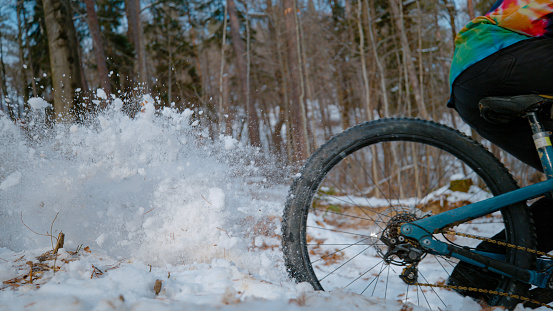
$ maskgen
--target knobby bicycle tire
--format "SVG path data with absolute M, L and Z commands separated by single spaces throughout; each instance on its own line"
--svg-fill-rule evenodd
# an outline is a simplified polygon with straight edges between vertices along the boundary
M 418 119 L 393 118 L 363 123 L 346 130 L 330 139 L 309 158 L 291 187 L 285 207 L 282 226 L 284 259 L 290 276 L 298 282 L 309 282 L 317 290 L 323 290 L 322 279 L 332 288 L 348 290 L 356 286 L 357 292 L 370 296 L 379 294 L 385 298 L 399 299 L 439 309 L 450 302 L 448 298 L 433 303 L 427 296 L 438 294 L 434 289 L 410 288 L 404 294 L 387 293 L 394 279 L 385 278 L 385 274 L 399 274 L 403 267 L 383 264 L 379 268 L 370 261 L 386 252 L 378 242 L 381 232 L 375 233 L 400 212 L 423 217 L 430 205 L 443 204 L 455 209 L 455 197 L 464 196 L 467 203 L 481 195 L 496 195 L 518 189 L 517 184 L 505 167 L 481 145 L 465 135 L 441 124 Z M 530 248 L 535 246 L 534 227 L 525 203 L 517 203 L 502 209 L 499 215 L 469 222 L 463 229 L 493 237 L 497 226 L 505 230 L 508 243 Z M 522 268 L 533 268 L 535 257 L 528 252 L 507 248 L 505 261 Z M 529 285 L 514 280 L 500 277 L 496 290 L 512 294 L 525 295 Z M 430 282 L 444 284 L 456 262 L 436 257 L 431 265 L 435 271 L 443 268 L 446 274 Z M 513 308 L 518 301 L 506 296 L 492 296 L 486 298 L 490 304 Z M 452 173 L 430 171 L 439 169 L 437 164 L 446 161 L 444 165 L 457 159 L 463 163 L 450 165 Z M 443 236 L 446 241 L 464 246 L 463 238 Z M 455 185 L 466 185 L 464 190 L 454 190 Z M 383 294 L 379 292 L 378 285 L 387 287 Z M 420 267 L 421 275 L 420 283 L 427 281 Z M 487 187 L 487 192 L 477 190 L 478 186 Z M 389 177 L 384 170 L 389 168 L 391 172 Z M 409 180 L 407 187 L 401 177 Z M 422 180 L 428 180 L 429 185 L 424 186 Z M 377 162 L 385 162 L 380 169 Z M 370 275 L 375 277 L 367 284 Z M 417 191 L 409 189 L 416 185 Z M 421 264 L 430 258 L 423 258 Z M 431 276 L 435 273 L 424 271 Z M 339 281 L 328 281 L 332 278 Z

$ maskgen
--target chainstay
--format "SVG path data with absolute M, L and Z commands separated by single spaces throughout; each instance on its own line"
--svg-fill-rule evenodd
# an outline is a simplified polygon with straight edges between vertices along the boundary
M 501 292 L 498 291 L 472 287 L 449 285 L 439 284 L 419 283 L 415 283 L 411 285 L 423 286 L 435 288 L 444 288 L 453 290 L 468 291 L 477 292 L 481 293 L 507 297 L 519 300 L 541 306 L 546 307 L 553 310 L 553 306 L 543 303 L 534 299 L 518 295 Z M 489 238 L 463 233 L 450 231 L 446 231 L 441 233 L 465 237 L 496 244 L 502 246 L 512 248 L 519 250 L 526 251 L 537 255 L 546 257 L 553 258 L 553 256 L 543 252 L 537 250 L 524 247 L 501 241 L 494 240 Z
M 508 297 L 527 302 L 537 305 L 549 308 L 549 309 L 553 309 L 553 307 L 538 301 L 534 299 L 530 299 L 530 298 L 518 295 L 501 292 L 493 290 L 489 290 L 480 288 L 461 286 L 447 285 L 437 284 L 419 283 L 415 283 L 411 285 L 419 286 L 423 286 L 437 288 L 442 288 L 463 291 L 469 291 L 492 295 Z
M 502 246 L 508 247 L 510 248 L 514 248 L 518 250 L 526 251 L 537 255 L 546 257 L 551 258 L 553 258 L 553 255 L 550 255 L 546 253 L 536 250 L 508 243 L 501 241 L 494 240 L 489 238 L 481 237 L 469 234 L 449 231 L 443 233 L 447 234 L 461 236 L 469 238 L 471 238 L 496 244 Z

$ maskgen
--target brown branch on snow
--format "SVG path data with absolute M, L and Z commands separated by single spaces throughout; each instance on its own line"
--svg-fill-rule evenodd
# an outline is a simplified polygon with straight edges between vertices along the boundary
M 93 270 L 91 276 L 91 280 L 94 276 L 98 277 L 102 275 L 104 273 L 101 270 L 93 265 L 92 266 Z
M 32 229 L 27 225 L 25 223 L 23 220 L 22 211 L 21 214 L 20 218 L 23 225 L 32 232 L 37 235 L 49 237 L 51 238 L 52 249 L 54 254 L 56 254 L 58 249 L 63 248 L 64 240 L 63 242 L 64 235 L 61 231 L 58 237 L 59 238 L 54 237 L 51 233 L 42 234 L 37 232 Z M 53 232 L 53 227 L 56 220 L 59 214 L 59 212 L 57 212 L 51 224 L 51 232 Z M 53 239 L 56 239 L 56 244 L 54 247 Z M 61 242 L 60 240 L 61 237 Z M 62 246 L 57 246 L 60 245 Z
M 158 279 L 156 279 L 154 286 L 154 291 L 157 296 L 160 292 L 162 287 L 162 281 Z
M 64 233 L 62 232 L 60 232 L 57 239 L 57 242 L 53 250 L 53 254 L 57 254 L 58 250 L 64 246 Z
M 22 216 L 22 211 L 21 214 L 21 221 L 24 226 L 32 232 L 37 235 L 45 236 L 50 237 L 52 236 L 49 234 L 42 234 L 38 233 L 33 230 L 28 226 L 24 223 Z
M 54 247 L 52 238 L 54 238 L 51 233 L 53 233 L 53 227 L 56 220 L 59 214 L 59 212 L 57 212 L 56 215 L 53 220 L 51 224 L 51 228 L 50 233 L 51 242 L 53 250 L 54 250 Z M 56 244 L 56 245 L 59 244 L 59 238 Z M 55 255 L 57 252 L 57 248 L 54 252 Z M 61 243 L 62 245 L 63 248 L 63 239 Z M 60 234 L 61 236 L 61 231 Z
M 212 205 L 212 203 L 211 203 L 202 195 L 200 196 L 210 205 Z
M 26 264 L 30 266 L 29 281 L 32 285 L 33 281 L 33 262 L 31 261 L 27 261 Z

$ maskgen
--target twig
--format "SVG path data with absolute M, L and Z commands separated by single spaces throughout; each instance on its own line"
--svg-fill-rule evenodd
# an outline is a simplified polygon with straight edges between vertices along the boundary
M 230 236 L 227 231 L 218 227 L 215 227 L 218 229 L 226 233 L 226 234 L 229 238 Z
M 98 277 L 104 273 L 99 269 L 93 265 L 92 266 L 93 270 L 91 276 L 91 280 L 94 276 Z
M 212 203 L 211 203 L 202 195 L 200 196 L 210 205 L 212 205 Z
M 57 248 L 55 248 L 54 247 L 52 238 L 54 238 L 52 234 L 53 232 L 53 226 L 58 216 L 59 212 L 59 210 L 56 214 L 56 215 L 51 224 L 51 228 L 50 233 L 52 247 L 54 250 L 54 254 L 58 253 L 57 252 Z M 64 237 L 63 236 L 60 231 L 60 236 Z M 58 238 L 57 244 L 59 244 L 59 240 Z M 63 240 L 62 241 L 62 248 L 63 246 Z M 57 245 L 55 246 L 57 247 Z
M 144 215 L 145 215 L 154 210 L 156 208 L 154 207 L 152 208 L 143 214 Z
M 29 230 L 37 235 L 52 237 L 51 236 L 50 234 L 42 234 L 38 233 L 33 230 L 28 226 L 24 223 L 22 216 L 22 211 L 21 214 L 21 221 L 26 228 L 29 229 Z
M 64 246 L 64 233 L 62 232 L 60 232 L 57 239 L 57 242 L 54 248 L 53 249 L 53 254 L 57 254 L 58 250 Z
M 33 262 L 31 261 L 27 261 L 26 264 L 30 266 L 30 269 L 29 278 L 31 285 L 33 282 Z
M 160 293 L 162 286 L 162 281 L 158 279 L 156 279 L 154 286 L 154 291 L 156 296 Z

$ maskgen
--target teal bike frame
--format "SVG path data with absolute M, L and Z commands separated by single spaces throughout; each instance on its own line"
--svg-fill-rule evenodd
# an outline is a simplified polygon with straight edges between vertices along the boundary
M 547 259 L 538 259 L 536 270 L 523 269 L 507 263 L 501 260 L 504 255 L 476 251 L 442 242 L 433 238 L 433 234 L 452 225 L 474 219 L 497 211 L 506 206 L 538 197 L 553 192 L 553 147 L 548 133 L 539 121 L 537 110 L 531 110 L 524 116 L 528 118 L 533 132 L 533 137 L 547 180 L 481 201 L 402 225 L 401 232 L 404 236 L 417 240 L 423 248 L 427 249 L 430 253 L 452 257 L 479 267 L 543 288 L 547 287 L 553 288 L 552 274 L 553 270 L 553 260 Z

